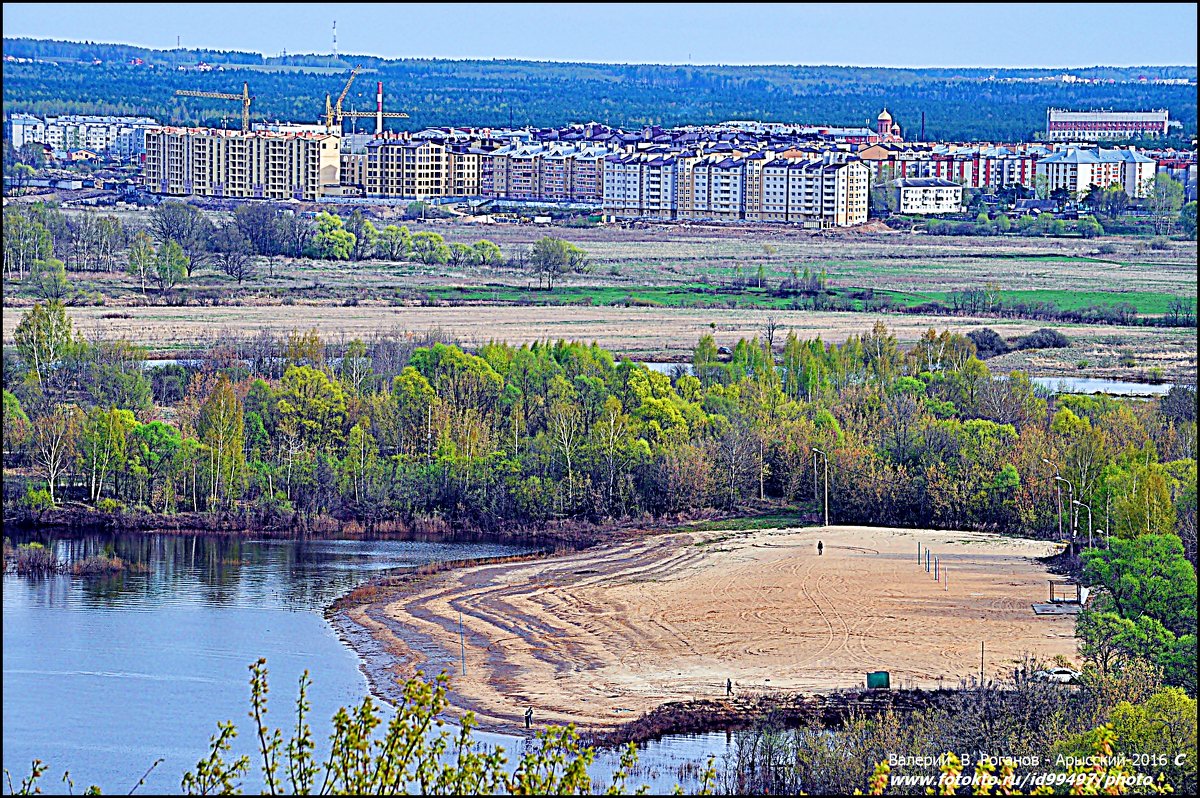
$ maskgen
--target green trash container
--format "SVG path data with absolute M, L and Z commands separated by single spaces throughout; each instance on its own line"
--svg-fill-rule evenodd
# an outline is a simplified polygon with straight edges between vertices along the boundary
M 868 689 L 890 689 L 890 674 L 886 671 L 878 671 L 868 673 L 866 683 Z

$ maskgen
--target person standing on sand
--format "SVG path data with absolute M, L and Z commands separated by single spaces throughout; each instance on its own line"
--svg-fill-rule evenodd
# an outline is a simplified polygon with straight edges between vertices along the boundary
M 819 540 L 818 543 L 817 547 L 818 555 L 821 556 L 823 552 L 823 542 Z
M 727 678 L 727 696 L 732 696 L 732 680 Z
M 532 721 L 533 711 L 531 707 L 526 709 L 524 717 L 525 719 L 525 728 L 530 730 Z

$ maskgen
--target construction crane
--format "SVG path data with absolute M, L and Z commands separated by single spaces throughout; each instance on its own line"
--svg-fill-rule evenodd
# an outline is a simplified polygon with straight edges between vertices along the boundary
M 242 132 L 250 132 L 250 111 L 251 101 L 255 98 L 248 94 L 248 83 L 243 83 L 243 93 L 239 94 L 185 90 L 177 90 L 174 95 L 181 96 L 231 100 L 240 100 L 242 104 Z
M 347 95 L 354 80 L 361 70 L 361 66 L 355 66 L 352 70 L 348 79 L 344 87 L 335 104 L 331 103 L 329 94 L 327 95 L 326 102 L 326 127 L 332 129 L 336 126 L 340 126 L 343 115 L 342 109 L 342 105 Z

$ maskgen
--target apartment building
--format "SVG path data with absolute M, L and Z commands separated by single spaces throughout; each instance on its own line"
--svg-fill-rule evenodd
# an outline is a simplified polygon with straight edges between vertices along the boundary
M 447 148 L 447 170 L 448 192 L 449 196 L 473 197 L 482 195 L 481 180 L 481 171 L 482 157 L 487 151 L 476 146 L 462 145 L 454 145 Z
M 144 180 L 148 192 L 166 195 L 192 195 L 216 197 L 315 200 L 325 195 L 340 193 L 341 173 L 340 144 L 337 134 L 249 132 L 207 129 L 163 127 L 147 130 Z
M 76 150 L 88 150 L 113 158 L 129 160 L 145 152 L 145 130 L 160 126 L 158 121 L 148 117 L 130 117 L 74 115 L 41 118 L 30 114 L 12 114 L 9 119 L 9 130 L 13 147 L 18 149 L 27 143 L 48 144 L 57 157 L 65 157 L 67 153 Z
M 961 212 L 963 205 L 963 186 L 950 180 L 939 178 L 900 178 L 891 183 L 894 194 L 894 208 L 898 214 L 944 214 Z
M 654 152 L 610 155 L 605 161 L 603 213 L 612 218 L 688 219 L 726 221 L 761 221 L 798 224 L 813 228 L 844 227 L 867 222 L 869 169 L 859 161 L 777 157 L 771 150 L 736 155 L 718 154 Z
M 366 196 L 424 199 L 447 196 L 448 155 L 446 145 L 438 140 L 379 137 L 366 144 L 366 171 L 364 188 Z
M 1050 141 L 1076 142 L 1109 141 L 1139 138 L 1156 138 L 1166 135 L 1170 126 L 1168 111 L 1164 109 L 1132 112 L 1099 110 L 1076 112 L 1063 109 L 1049 108 L 1047 112 L 1047 136 Z
M 1061 150 L 1039 160 L 1037 164 L 1037 176 L 1045 181 L 1045 191 L 1052 192 L 1061 188 L 1067 189 L 1075 199 L 1082 199 L 1094 184 L 1106 188 L 1115 183 L 1120 185 L 1130 198 L 1140 198 L 1146 196 L 1147 190 L 1153 179 L 1157 166 L 1154 160 L 1132 149 L 1085 149 L 1072 147 Z

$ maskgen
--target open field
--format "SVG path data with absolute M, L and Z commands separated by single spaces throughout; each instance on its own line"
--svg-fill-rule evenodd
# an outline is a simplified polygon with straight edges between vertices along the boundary
M 949 687 L 980 672 L 980 642 L 985 644 L 985 676 L 1007 675 L 1026 652 L 1044 660 L 1075 655 L 1073 617 L 1034 616 L 1030 604 L 1046 600 L 1048 572 L 1031 558 L 1054 553 L 1057 544 L 976 533 L 855 527 L 676 533 L 631 540 L 569 555 L 523 563 L 479 566 L 448 572 L 396 595 L 349 609 L 349 620 L 373 636 L 371 647 L 400 674 L 449 672 L 457 708 L 474 710 L 487 725 L 513 727 L 528 706 L 539 724 L 573 722 L 588 728 L 612 728 L 668 701 L 723 696 L 727 677 L 741 690 L 822 692 L 862 686 L 867 671 L 890 670 L 893 686 Z M 918 540 L 940 557 L 950 582 L 935 582 L 916 561 Z M 459 614 L 465 642 L 466 674 L 460 668 Z M 824 555 L 816 556 L 816 541 L 824 541 Z
M 700 336 L 712 333 L 719 345 L 732 346 L 740 339 L 761 335 L 765 314 L 755 310 L 687 309 L 640 307 L 395 306 L 363 303 L 353 306 L 299 303 L 290 305 L 206 306 L 75 307 L 67 309 L 78 331 L 88 337 L 127 338 L 160 354 L 185 351 L 234 335 L 253 335 L 263 330 L 275 333 L 315 329 L 326 339 L 368 338 L 377 333 L 424 333 L 435 329 L 469 347 L 495 340 L 517 344 L 560 339 L 596 342 L 615 353 L 640 360 L 687 360 Z M 1016 352 L 987 362 L 999 372 L 1021 367 L 1036 376 L 1078 375 L 1139 380 L 1149 367 L 1161 368 L 1167 380 L 1195 379 L 1196 353 L 1194 329 L 1052 324 L 1073 339 L 1068 349 Z M 876 321 L 883 321 L 903 344 L 913 344 L 929 327 L 964 332 L 987 325 L 1007 337 L 1023 335 L 1046 324 L 1020 320 L 903 314 L 778 311 L 777 344 L 792 329 L 802 338 L 820 337 L 839 344 L 851 335 L 867 333 Z M 3 315 L 3 340 L 10 343 L 21 313 L 10 310 Z M 1132 369 L 1117 366 L 1120 351 L 1133 350 L 1139 364 Z M 1088 368 L 1076 368 L 1079 359 L 1088 359 Z
M 411 298 L 423 294 L 437 300 L 562 302 L 587 300 L 602 305 L 631 296 L 672 305 L 689 302 L 691 292 L 708 291 L 718 294 L 693 298 L 708 303 L 736 300 L 750 306 L 788 305 L 790 301 L 727 291 L 736 278 L 756 280 L 760 266 L 767 285 L 773 288 L 797 271 L 827 272 L 829 287 L 845 295 L 865 289 L 891 293 L 897 305 L 944 299 L 947 292 L 994 284 L 1011 300 L 1050 300 L 1067 309 L 1085 304 L 1133 303 L 1142 314 L 1160 315 L 1172 297 L 1196 298 L 1196 242 L 1173 241 L 1156 250 L 1144 239 L 1125 237 L 1098 238 L 938 237 L 905 233 L 807 232 L 767 226 L 747 227 L 661 225 L 640 229 L 466 223 L 458 220 L 412 222 L 376 217 L 375 224 L 404 223 L 414 232 L 433 230 L 450 242 L 471 243 L 485 238 L 497 242 L 508 257 L 545 235 L 559 236 L 587 250 L 591 264 L 587 274 L 573 275 L 561 285 L 565 293 L 519 292 L 537 286 L 537 279 L 526 271 L 494 266 L 451 266 L 375 260 L 354 264 L 304 259 L 278 262 L 274 278 L 264 269 L 243 287 L 211 269 L 199 270 L 187 286 L 192 293 L 218 292 L 239 302 L 260 295 L 317 299 Z M 93 273 L 76 275 L 79 286 L 118 301 L 135 297 L 139 286 L 128 276 Z M 146 226 L 148 211 L 121 210 L 114 213 L 129 227 Z

